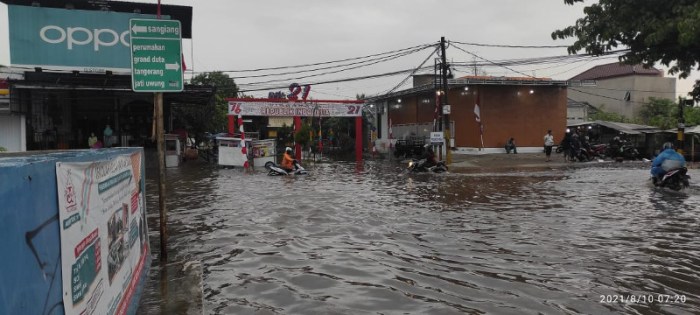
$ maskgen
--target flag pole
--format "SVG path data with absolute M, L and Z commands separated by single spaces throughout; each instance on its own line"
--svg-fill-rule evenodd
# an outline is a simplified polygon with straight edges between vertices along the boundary
M 483 133 L 483 125 L 480 125 L 481 133 L 480 137 L 481 139 L 481 150 L 484 150 L 484 146 Z

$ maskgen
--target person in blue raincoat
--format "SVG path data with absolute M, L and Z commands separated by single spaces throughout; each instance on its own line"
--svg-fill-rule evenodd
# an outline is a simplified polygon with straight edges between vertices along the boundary
M 686 162 L 683 156 L 674 150 L 673 144 L 671 142 L 667 142 L 663 144 L 662 150 L 657 157 L 653 160 L 652 164 L 651 173 L 652 177 L 659 179 L 666 173 L 673 170 L 681 168 L 686 167 Z

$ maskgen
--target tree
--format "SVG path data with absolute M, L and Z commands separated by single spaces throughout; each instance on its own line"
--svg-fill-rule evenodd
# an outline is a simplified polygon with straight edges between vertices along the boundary
M 676 126 L 678 121 L 678 105 L 672 101 L 667 99 L 658 99 L 651 97 L 649 102 L 643 105 L 639 114 L 641 120 L 643 124 L 659 127 L 661 129 L 665 130 Z
M 304 148 L 308 148 L 308 146 L 311 142 L 311 134 L 313 130 L 311 126 L 307 123 L 306 122 L 301 125 L 301 126 L 299 130 L 294 134 L 294 138 L 295 142 L 299 144 Z
M 582 50 L 590 54 L 599 55 L 624 47 L 628 49 L 619 59 L 628 64 L 643 64 L 651 67 L 657 62 L 669 67 L 669 74 L 679 74 L 679 78 L 687 78 L 693 69 L 700 70 L 700 8 L 700 2 L 696 0 L 675 0 L 653 1 L 627 0 L 599 0 L 598 2 L 584 8 L 585 17 L 578 19 L 574 25 L 555 31 L 551 34 L 553 39 L 565 39 L 573 36 L 576 40 L 568 49 L 570 55 Z M 700 100 L 700 81 L 696 81 L 694 89 L 690 94 L 695 100 Z M 572 5 L 577 2 L 584 2 L 584 0 L 563 0 L 567 4 Z
M 226 98 L 232 98 L 237 96 L 238 92 L 238 88 L 233 79 L 226 74 L 221 72 L 210 72 L 208 73 L 202 73 L 192 78 L 190 83 L 196 85 L 212 85 L 215 89 L 215 94 L 213 104 L 196 104 L 189 106 L 181 106 L 173 108 L 174 114 L 186 124 L 189 130 L 190 134 L 200 135 L 206 132 L 220 132 L 226 130 L 227 117 L 227 103 Z
M 596 120 L 616 122 L 629 123 L 633 123 L 634 121 L 624 116 L 617 113 L 611 112 L 607 112 L 604 110 L 604 106 L 601 106 L 589 115 L 589 120 Z
M 677 103 L 667 99 L 662 99 L 650 98 L 650 101 L 643 106 L 640 112 L 640 120 L 645 124 L 657 127 L 664 130 L 677 127 L 678 121 L 678 111 L 679 107 Z M 700 124 L 700 108 L 683 106 L 684 124 L 688 126 L 692 126 Z

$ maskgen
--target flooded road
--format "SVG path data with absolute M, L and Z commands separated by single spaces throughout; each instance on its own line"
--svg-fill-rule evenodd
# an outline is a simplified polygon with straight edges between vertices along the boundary
M 698 314 L 700 310 L 700 171 L 690 170 L 691 188 L 679 193 L 658 190 L 648 185 L 648 170 L 641 164 L 637 167 L 608 165 L 569 169 L 525 169 L 504 173 L 405 174 L 403 164 L 385 161 L 367 161 L 359 166 L 352 162 L 319 163 L 306 166 L 311 175 L 295 177 L 272 177 L 263 172 L 249 174 L 237 169 L 221 169 L 205 164 L 188 164 L 167 172 L 168 186 L 169 261 L 202 261 L 204 314 L 557 314 L 657 313 Z M 156 174 L 148 177 L 148 206 L 154 262 L 158 253 L 158 212 Z M 140 313 L 159 314 L 155 310 L 169 301 L 157 301 L 157 278 L 147 286 Z M 170 308 L 187 314 L 185 306 Z

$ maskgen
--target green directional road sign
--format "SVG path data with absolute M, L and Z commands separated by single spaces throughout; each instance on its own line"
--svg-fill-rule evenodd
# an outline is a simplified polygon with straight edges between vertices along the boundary
M 132 90 L 136 92 L 178 92 L 183 90 L 183 72 L 181 62 L 181 26 L 179 20 L 130 19 L 130 32 L 132 83 Z

